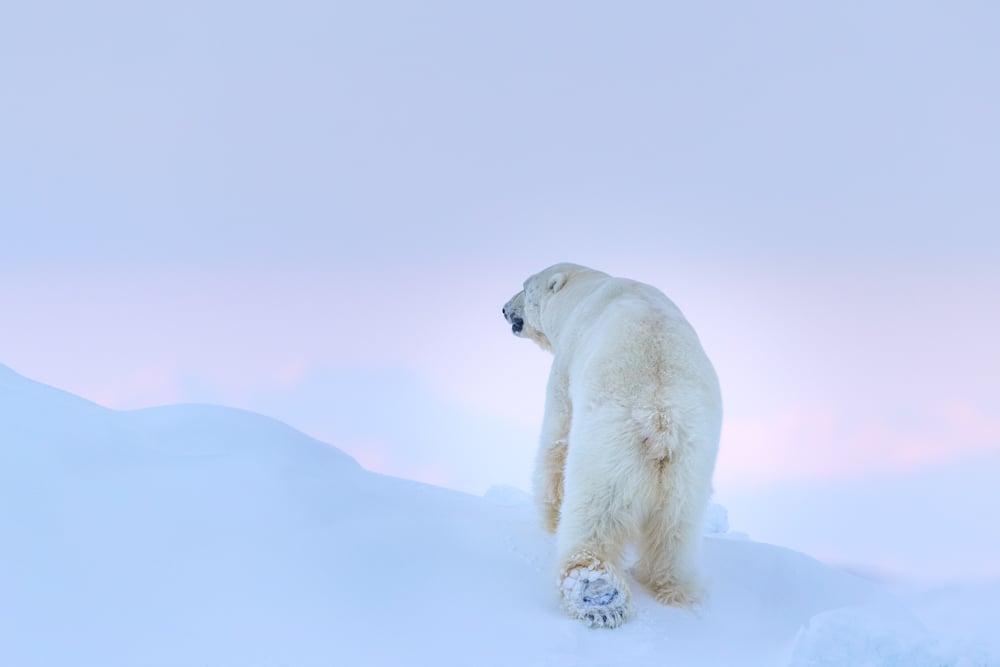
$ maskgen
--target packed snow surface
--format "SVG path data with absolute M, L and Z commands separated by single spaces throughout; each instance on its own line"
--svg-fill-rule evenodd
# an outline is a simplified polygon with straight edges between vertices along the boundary
M 29 380 L 0 365 L 0 665 L 180 666 L 480 665 L 814 665 L 997 666 L 997 590 L 958 589 L 908 596 L 827 566 L 807 556 L 730 533 L 724 509 L 713 506 L 706 524 L 705 564 L 711 598 L 696 614 L 663 607 L 633 584 L 636 617 L 616 630 L 594 630 L 560 612 L 553 560 L 553 538 L 539 529 L 528 496 L 514 489 L 495 487 L 482 498 L 368 472 L 340 451 L 266 417 L 229 408 L 189 405 L 117 412 Z

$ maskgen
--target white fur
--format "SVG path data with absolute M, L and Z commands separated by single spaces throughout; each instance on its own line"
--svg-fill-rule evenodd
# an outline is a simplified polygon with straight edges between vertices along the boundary
M 695 333 L 678 308 L 654 287 L 571 264 L 557 264 L 525 280 L 524 291 L 514 296 L 503 309 L 508 321 L 523 318 L 521 334 L 554 353 L 535 475 L 535 495 L 545 527 L 556 531 L 564 608 L 593 625 L 617 626 L 632 614 L 630 597 L 621 569 L 625 544 L 635 543 L 640 557 L 632 574 L 663 603 L 690 608 L 700 599 L 702 588 L 698 574 L 700 527 L 709 499 L 721 425 L 721 399 L 717 377 Z M 583 571 L 600 571 L 619 588 L 626 608 L 612 615 L 618 622 L 593 622 L 593 613 L 571 594 Z

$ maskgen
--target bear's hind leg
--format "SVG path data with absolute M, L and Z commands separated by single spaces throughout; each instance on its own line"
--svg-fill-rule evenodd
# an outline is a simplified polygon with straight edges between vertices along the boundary
M 682 608 L 694 608 L 703 598 L 703 586 L 700 579 L 697 566 L 701 536 L 701 514 L 690 507 L 663 506 L 655 509 L 643 523 L 639 538 L 639 559 L 632 571 L 635 578 L 661 603 Z
M 624 547 L 632 533 L 623 496 L 614 486 L 611 479 L 595 480 L 593 472 L 581 468 L 578 456 L 582 447 L 574 451 L 575 443 L 569 447 L 568 465 L 567 476 L 567 486 L 561 521 L 557 532 L 558 550 L 561 556 L 559 586 L 563 609 L 571 616 L 583 621 L 592 627 L 618 627 L 634 614 L 630 592 L 620 566 L 624 553 Z

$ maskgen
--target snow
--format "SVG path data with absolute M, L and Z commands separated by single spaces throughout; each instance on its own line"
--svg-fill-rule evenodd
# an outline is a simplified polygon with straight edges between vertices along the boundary
M 633 584 L 634 619 L 616 630 L 594 630 L 560 612 L 553 560 L 553 539 L 538 528 L 529 496 L 516 489 L 494 486 L 483 498 L 369 472 L 340 451 L 267 417 L 228 408 L 187 404 L 119 413 L 32 381 L 0 365 L 0 664 L 24 666 L 209 665 L 306 667 L 312 665 L 618 665 L 944 665 L 958 667 L 1000 665 L 995 638 L 998 587 L 956 587 L 926 591 L 888 587 L 824 565 L 806 555 L 730 533 L 724 508 L 713 507 L 706 523 L 705 566 L 711 598 L 696 614 L 664 607 Z
M 975 646 L 960 646 L 931 637 L 915 619 L 873 608 L 846 607 L 825 612 L 814 617 L 799 633 L 790 665 L 794 667 L 833 667 L 843 665 L 867 666 L 934 667 L 965 667 L 992 664 L 984 648 Z

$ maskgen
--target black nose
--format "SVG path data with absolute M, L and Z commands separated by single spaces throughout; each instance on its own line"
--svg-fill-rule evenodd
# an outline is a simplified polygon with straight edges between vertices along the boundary
M 519 333 L 522 331 L 524 322 L 522 318 L 518 317 L 514 317 L 512 320 L 512 329 L 514 333 Z
M 505 305 L 502 309 L 502 312 L 505 318 L 506 318 L 507 313 Z

